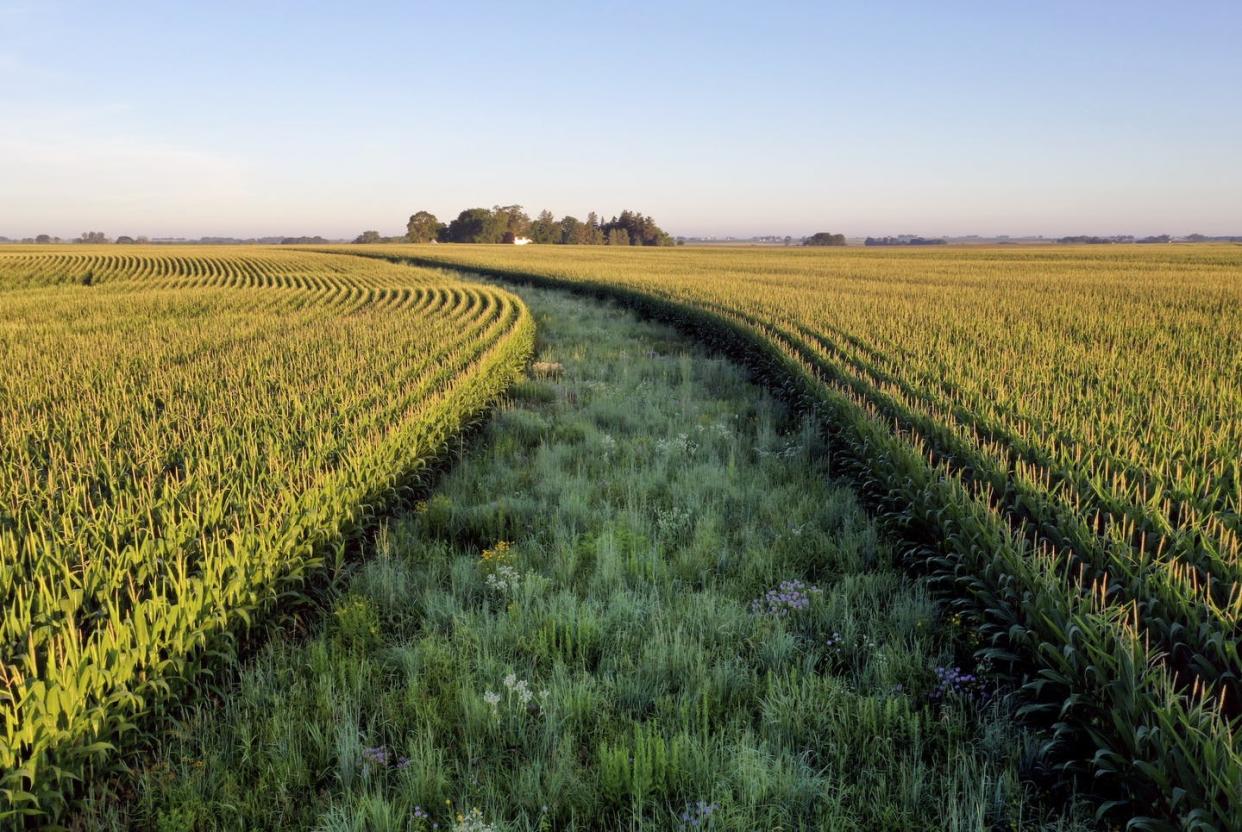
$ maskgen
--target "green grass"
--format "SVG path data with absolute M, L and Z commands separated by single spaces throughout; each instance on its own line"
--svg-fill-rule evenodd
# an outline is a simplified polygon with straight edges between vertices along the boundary
M 98 794 L 81 820 L 87 828 L 405 830 L 454 827 L 456 813 L 474 810 L 497 829 L 1073 829 L 1028 783 L 1038 764 L 1037 741 L 1016 728 L 1003 698 L 980 685 L 940 696 L 935 669 L 966 665 L 975 645 L 892 561 L 891 551 L 852 493 L 831 479 L 832 453 L 813 427 L 795 423 L 732 364 L 709 356 L 668 330 L 608 307 L 533 289 L 522 293 L 540 324 L 539 360 L 564 367 L 521 382 L 476 444 L 424 505 L 389 525 L 310 638 L 273 643 L 254 658 L 225 702 L 193 711 L 118 795 Z M 754 613 L 751 602 L 792 579 L 806 583 L 809 606 L 781 616 Z M 679 819 L 699 803 L 717 807 L 696 827 Z M 482 557 L 502 540 L 513 545 L 499 557 Z

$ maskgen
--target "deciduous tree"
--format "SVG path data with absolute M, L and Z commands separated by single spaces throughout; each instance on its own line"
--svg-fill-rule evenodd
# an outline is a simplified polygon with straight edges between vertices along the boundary
M 441 234 L 444 228 L 435 215 L 425 211 L 419 211 L 409 217 L 407 224 L 406 239 L 412 243 L 426 243 L 437 239 Z
M 499 242 L 499 235 L 493 235 L 494 227 L 492 221 L 492 212 L 485 208 L 472 208 L 463 211 L 447 225 L 447 238 L 449 242 L 466 243 Z
M 560 238 L 559 242 L 563 244 L 580 244 L 584 242 L 585 231 L 585 227 L 581 221 L 570 215 L 566 215 L 560 222 Z

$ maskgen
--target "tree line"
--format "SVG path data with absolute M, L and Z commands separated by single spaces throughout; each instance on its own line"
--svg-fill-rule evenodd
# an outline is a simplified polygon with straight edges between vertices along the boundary
M 321 236 L 309 236 L 282 237 L 274 236 L 255 238 L 215 237 L 204 237 L 196 239 L 176 238 L 156 238 L 155 243 L 210 244 L 261 244 L 266 245 L 277 244 L 298 245 L 325 244 L 341 241 L 328 239 Z M 28 244 L 60 244 L 65 242 L 91 244 L 147 244 L 153 241 L 145 235 L 121 235 L 113 239 L 103 232 L 97 231 L 88 231 L 73 239 L 65 240 L 57 236 L 42 234 L 17 240 L 10 240 L 6 237 L 0 237 L 0 242 L 18 242 Z
M 1088 235 L 1076 235 L 1060 237 L 1055 242 L 1066 244 L 1119 244 L 1132 243 L 1155 244 L 1173 242 L 1171 235 L 1163 234 L 1137 238 L 1133 235 L 1116 235 L 1107 237 Z M 1190 235 L 1189 239 L 1200 235 Z
M 941 238 L 930 238 L 908 235 L 900 235 L 901 236 L 869 237 L 865 238 L 864 242 L 865 246 L 913 246 L 946 245 L 948 240 Z
M 373 243 L 402 241 L 416 243 L 502 243 L 524 238 L 536 244 L 616 245 L 633 246 L 670 246 L 675 244 L 673 238 L 657 225 L 654 219 L 641 213 L 627 210 L 605 222 L 593 211 L 582 221 L 570 214 L 558 219 L 548 210 L 541 211 L 533 220 L 519 205 L 495 206 L 491 208 L 473 208 L 464 210 L 453 220 L 444 224 L 431 212 L 419 211 L 409 217 L 404 238 L 386 238 L 373 230 L 365 231 L 355 239 L 355 243 Z

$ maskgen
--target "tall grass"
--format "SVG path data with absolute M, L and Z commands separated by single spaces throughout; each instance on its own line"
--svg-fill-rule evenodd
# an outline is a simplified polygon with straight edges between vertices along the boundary
M 303 644 L 280 642 L 264 651 L 221 705 L 201 708 L 133 782 L 130 802 L 100 799 L 84 821 L 100 828 L 138 828 L 495 829 L 1071 829 L 1076 825 L 1049 812 L 1030 783 L 1041 763 L 1037 741 L 1016 728 L 1003 694 L 970 677 L 969 634 L 894 566 L 893 553 L 850 491 L 831 480 L 835 454 L 816 425 L 798 420 L 746 381 L 742 370 L 659 327 L 554 293 L 525 293 L 538 322 L 541 375 L 518 383 L 477 444 L 418 509 L 386 528 L 318 631 Z

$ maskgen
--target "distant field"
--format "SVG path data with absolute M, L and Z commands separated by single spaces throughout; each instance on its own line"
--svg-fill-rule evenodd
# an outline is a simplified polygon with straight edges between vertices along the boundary
M 911 563 L 928 571 L 986 638 L 987 653 L 1022 683 L 1031 707 L 1053 724 L 1065 764 L 1133 800 L 1134 810 L 1230 826 L 1240 821 L 1233 801 L 1242 790 L 1242 758 L 1236 731 L 1242 700 L 1239 645 L 1242 466 L 1242 246 L 758 250 L 463 246 L 354 246 L 345 250 L 554 283 L 619 297 L 721 343 L 820 412 L 852 453 L 854 476 L 911 544 Z
M 0 818 L 26 812 L 58 813 L 75 779 L 99 774 L 117 746 L 134 741 L 134 724 L 199 677 L 203 660 L 228 651 L 233 638 L 367 527 L 374 510 L 417 482 L 418 472 L 513 379 L 533 344 L 533 324 L 522 302 L 504 291 L 450 280 L 442 274 L 342 256 L 253 248 L 74 247 L 6 248 L 0 255 L 0 688 Z

